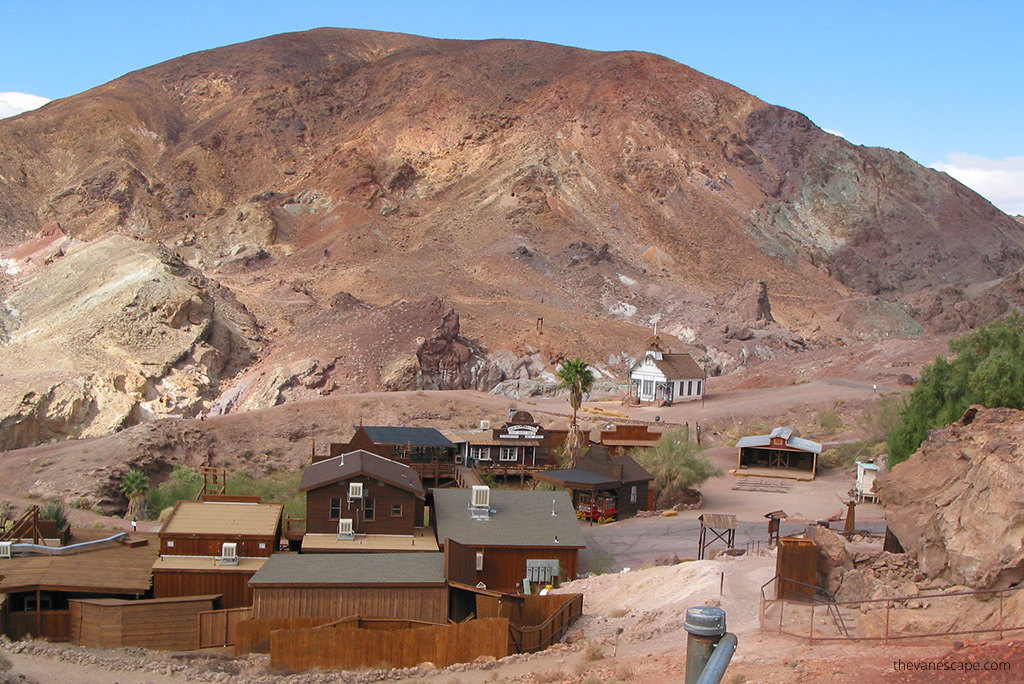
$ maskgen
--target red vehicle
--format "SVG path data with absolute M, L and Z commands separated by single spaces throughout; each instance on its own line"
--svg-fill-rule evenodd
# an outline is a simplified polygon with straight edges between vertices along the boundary
M 597 494 L 587 499 L 582 499 L 577 506 L 577 517 L 581 520 L 588 520 L 597 521 L 600 525 L 615 520 L 617 515 L 617 497 L 613 495 L 603 494 Z

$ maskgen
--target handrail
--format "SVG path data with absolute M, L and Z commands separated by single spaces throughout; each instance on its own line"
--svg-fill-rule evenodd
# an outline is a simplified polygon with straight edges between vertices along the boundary
M 839 606 L 840 604 L 829 591 L 816 585 L 811 585 L 788 578 L 779 578 L 777 575 L 761 586 L 762 606 L 767 601 L 764 591 L 767 586 L 778 580 L 814 589 L 814 593 L 810 597 L 812 603 L 821 605 L 825 605 L 828 613 L 833 619 L 839 632 L 845 636 L 849 636 L 849 632 Z M 828 600 L 823 600 L 818 597 L 818 593 L 824 595 Z M 783 597 L 783 598 L 774 600 L 790 600 Z

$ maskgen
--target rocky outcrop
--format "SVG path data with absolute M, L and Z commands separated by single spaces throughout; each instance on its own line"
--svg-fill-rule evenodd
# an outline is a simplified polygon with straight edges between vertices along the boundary
M 5 381 L 0 388 L 0 442 L 8 449 L 61 439 L 105 434 L 142 421 L 168 416 L 195 416 L 217 392 L 218 383 L 249 363 L 258 344 L 250 315 L 227 291 L 189 267 L 168 250 L 116 235 L 91 243 L 77 243 L 67 254 L 38 269 L 29 269 L 6 302 L 5 342 L 0 348 L 0 371 Z
M 1004 588 L 1024 579 L 1024 412 L 1005 408 L 991 409 L 972 407 L 961 421 L 932 432 L 918 452 L 876 481 L 875 490 L 885 503 L 888 523 L 907 551 L 915 556 L 921 572 L 928 578 L 938 578 L 976 588 Z

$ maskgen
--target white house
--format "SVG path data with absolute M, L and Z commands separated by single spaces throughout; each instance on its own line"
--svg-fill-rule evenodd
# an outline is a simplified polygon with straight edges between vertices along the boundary
M 629 370 L 632 383 L 631 393 L 644 403 L 663 400 L 668 404 L 677 401 L 701 399 L 705 390 L 706 373 L 690 354 L 664 352 L 660 339 L 656 334 L 644 356 Z

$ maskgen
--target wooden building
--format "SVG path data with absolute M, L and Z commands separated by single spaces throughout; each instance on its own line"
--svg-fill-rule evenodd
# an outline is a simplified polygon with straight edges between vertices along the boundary
M 220 594 L 225 608 L 235 608 L 251 605 L 253 596 L 248 581 L 280 545 L 283 503 L 260 503 L 258 497 L 238 497 L 216 496 L 203 501 L 179 501 L 160 532 L 160 557 L 152 565 L 155 598 Z
M 471 489 L 435 489 L 431 491 L 433 502 L 431 521 L 439 544 L 443 547 L 448 538 L 470 548 L 476 553 L 475 573 L 467 584 L 483 583 L 487 588 L 496 591 L 518 591 L 523 589 L 523 580 L 529 578 L 532 583 L 542 584 L 573 580 L 577 577 L 579 551 L 586 546 L 570 497 L 566 492 L 523 491 L 519 490 L 490 490 L 484 486 Z
M 515 411 L 506 424 L 491 429 L 469 439 L 468 445 L 467 464 L 471 466 L 498 466 L 511 467 L 520 466 L 531 469 L 552 466 L 554 462 L 549 445 L 547 431 L 526 411 Z
M 621 519 L 635 516 L 638 511 L 648 509 L 648 492 L 653 476 L 620 447 L 620 455 L 613 455 L 608 447 L 601 445 L 591 445 L 585 454 L 578 460 L 576 468 L 538 472 L 534 475 L 538 480 L 569 490 L 573 505 L 577 511 L 583 511 L 584 516 L 597 520 L 605 518 Z
M 357 450 L 314 463 L 304 470 L 299 490 L 306 493 L 306 533 L 343 535 L 339 525 L 342 520 L 348 520 L 344 534 L 361 535 L 413 535 L 416 528 L 424 528 L 424 509 L 426 492 L 415 469 L 407 465 L 364 450 Z
M 70 642 L 77 645 L 96 648 L 139 647 L 156 650 L 189 650 L 199 648 L 199 614 L 217 608 L 220 596 L 191 596 L 185 597 L 131 601 L 112 599 L 83 599 L 70 601 Z
M 254 591 L 253 619 L 302 618 L 340 618 L 352 616 L 409 619 L 446 624 L 448 616 L 448 592 L 444 570 L 444 553 L 327 554 L 299 554 L 283 553 L 274 555 L 249 582 Z
M 735 445 L 738 450 L 738 468 L 735 475 L 750 475 L 784 477 L 790 477 L 798 479 L 813 479 L 816 475 L 817 461 L 822 449 L 822 444 L 797 437 L 792 429 L 787 427 L 776 427 L 770 434 L 743 437 Z
M 612 456 L 619 456 L 627 454 L 634 449 L 639 448 L 654 447 L 660 440 L 663 433 L 656 431 L 651 431 L 647 424 L 611 424 L 598 431 L 596 442 L 601 445 L 607 447 Z
M 86 530 L 74 529 L 71 538 L 72 544 L 60 549 L 36 547 L 28 544 L 12 546 L 14 557 L 0 559 L 0 608 L 4 633 L 14 640 L 30 634 L 54 641 L 67 641 L 69 637 L 69 600 L 81 598 L 143 598 L 151 595 L 151 568 L 158 552 L 156 536 L 143 533 L 112 533 L 108 530 Z
M 664 401 L 668 406 L 677 401 L 689 401 L 701 399 L 704 395 L 706 382 L 706 373 L 690 354 L 665 351 L 661 339 L 655 334 L 646 352 L 633 366 L 630 370 L 631 387 L 630 392 L 631 397 L 640 402 L 651 402 Z
M 436 481 L 454 479 L 456 463 L 456 446 L 435 428 L 380 426 L 359 426 L 348 443 L 330 443 L 329 458 L 359 450 L 367 451 L 392 460 L 407 464 L 416 470 L 422 480 L 429 479 Z M 322 459 L 314 456 L 314 462 Z

